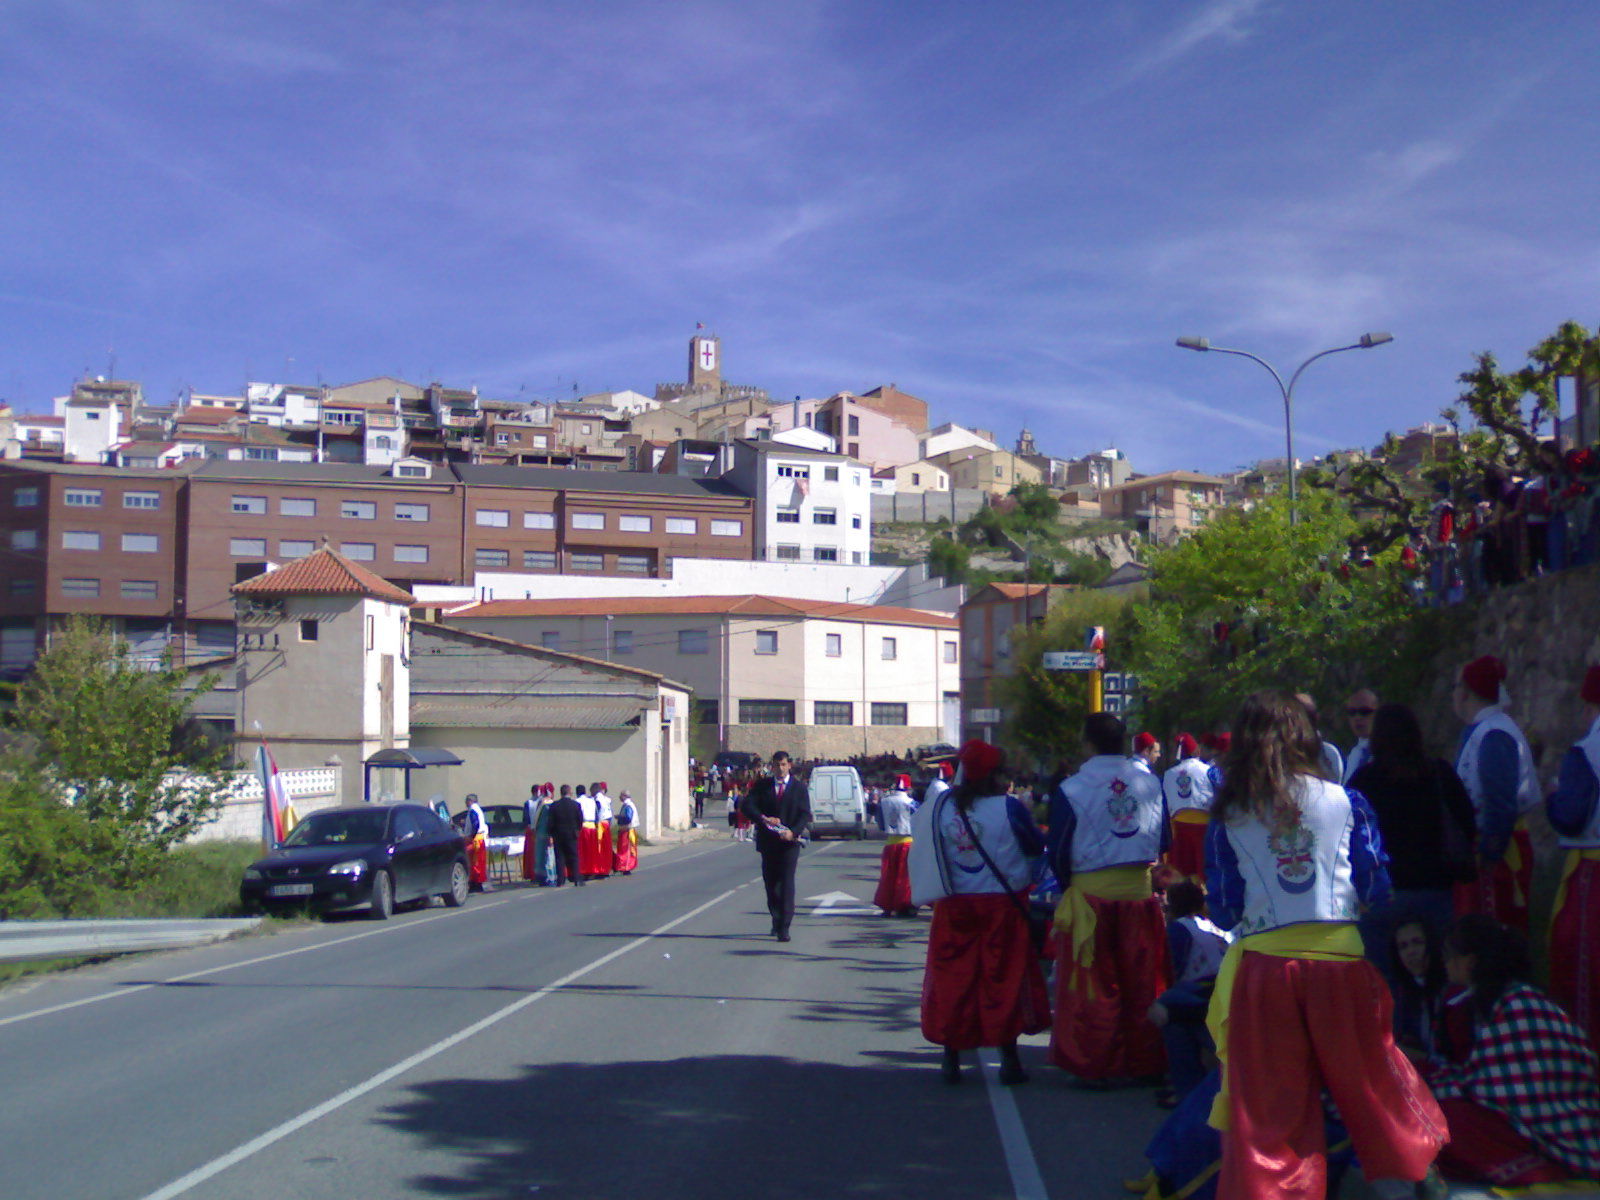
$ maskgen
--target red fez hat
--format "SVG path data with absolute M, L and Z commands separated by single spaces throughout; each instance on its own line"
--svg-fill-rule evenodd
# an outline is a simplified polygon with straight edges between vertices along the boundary
M 944 779 L 948 780 L 952 778 L 954 774 L 954 767 L 949 761 L 945 761 L 938 764 L 939 775 Z
M 1587 668 L 1581 688 L 1581 698 L 1586 702 L 1591 704 L 1600 705 L 1600 665 L 1592 665 Z
M 976 783 L 987 779 L 1001 766 L 1003 759 L 1002 753 L 997 747 L 978 739 L 971 739 L 961 747 L 958 757 L 964 771 L 964 777 L 968 783 Z
M 1157 740 L 1154 735 L 1145 730 L 1135 736 L 1133 740 L 1133 748 L 1136 753 L 1141 753 L 1157 745 Z
M 895 777 L 895 785 L 898 790 L 909 791 L 912 786 L 912 782 L 909 776 L 904 774 L 900 774 Z
M 1212 736 L 1212 745 L 1215 751 L 1219 753 L 1224 754 L 1231 750 L 1231 733 L 1227 732 L 1218 732 Z
M 1503 661 L 1492 655 L 1485 655 L 1466 664 L 1461 670 L 1461 682 L 1470 691 L 1482 699 L 1492 702 L 1498 701 L 1501 683 L 1507 678 L 1507 670 Z
M 1194 757 L 1198 751 L 1198 746 L 1195 737 L 1186 731 L 1179 734 L 1176 740 L 1177 751 L 1180 758 Z

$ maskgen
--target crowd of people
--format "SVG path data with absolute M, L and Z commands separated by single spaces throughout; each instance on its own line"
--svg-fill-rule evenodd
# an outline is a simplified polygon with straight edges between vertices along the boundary
M 596 781 L 590 786 L 546 783 L 532 785 L 523 806 L 522 879 L 542 886 L 559 887 L 568 883 L 578 886 L 616 874 L 631 875 L 638 865 L 638 811 L 629 791 L 623 790 L 614 802 L 604 781 Z M 467 840 L 470 883 L 475 890 L 491 890 L 488 865 L 489 824 L 475 794 L 467 796 L 462 821 Z
M 1172 1111 L 1148 1150 L 1150 1172 L 1129 1186 L 1149 1196 L 1322 1197 L 1354 1161 L 1380 1197 L 1444 1194 L 1443 1178 L 1514 1187 L 1600 1177 L 1600 1095 L 1595 1050 L 1600 1041 L 1600 666 L 1580 680 L 1586 722 L 1548 794 L 1541 792 L 1528 743 L 1508 708 L 1505 665 L 1488 655 L 1459 670 L 1452 705 L 1464 728 L 1453 761 L 1428 755 L 1416 713 L 1359 688 L 1344 704 L 1354 743 L 1347 755 L 1320 733 L 1312 697 L 1263 692 L 1248 698 L 1226 733 L 1177 736 L 1170 762 L 1151 733 L 1132 738 L 1117 716 L 1095 713 L 1084 722 L 1081 764 L 1041 787 L 1035 804 L 1019 794 L 998 749 L 976 741 L 962 748 L 954 780 L 901 781 L 883 805 L 897 832 L 884 851 L 877 904 L 889 916 L 932 904 L 921 1017 L 923 1036 L 943 1049 L 943 1078 L 959 1084 L 964 1051 L 998 1047 L 1005 1085 L 1027 1081 L 1016 1040 L 1049 1030 L 1049 1060 L 1081 1088 L 1155 1085 L 1157 1102 Z M 1527 817 L 1541 806 L 1566 855 L 1549 929 L 1548 988 L 1535 985 L 1528 936 L 1533 857 Z

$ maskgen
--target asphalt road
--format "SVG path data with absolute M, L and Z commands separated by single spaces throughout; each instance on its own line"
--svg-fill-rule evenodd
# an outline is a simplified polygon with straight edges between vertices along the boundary
M 465 909 L 406 912 L 383 924 L 348 919 L 52 976 L 0 992 L 1 1196 L 6 1200 L 417 1196 L 480 1197 L 916 1197 L 920 1200 L 1116 1196 L 1160 1117 L 1147 1092 L 1077 1093 L 1043 1062 L 1042 1038 L 1023 1049 L 1035 1079 L 1022 1089 L 1002 1090 L 973 1071 L 958 1089 L 939 1083 L 936 1054 L 916 1030 L 926 921 L 884 920 L 868 907 L 879 853 L 876 843 L 824 842 L 807 850 L 798 875 L 803 904 L 789 945 L 771 941 L 755 855 L 748 845 L 713 838 L 647 856 L 637 874 L 576 889 L 512 888 L 473 898 Z

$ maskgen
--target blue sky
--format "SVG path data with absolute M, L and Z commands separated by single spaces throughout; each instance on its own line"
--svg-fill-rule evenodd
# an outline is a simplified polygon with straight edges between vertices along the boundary
M 785 398 L 893 383 L 928 400 L 934 418 L 990 427 L 1008 444 L 1023 425 L 1061 456 L 1120 445 L 1140 470 L 1223 469 L 1282 452 L 1282 404 L 1267 373 L 1246 360 L 1175 349 L 1184 333 L 1256 351 L 1288 371 L 1309 353 L 1389 329 L 1395 343 L 1318 362 L 1296 392 L 1297 450 L 1309 456 L 1434 417 L 1479 349 L 1513 362 L 1563 320 L 1600 321 L 1600 158 L 1593 154 L 1600 36 L 1593 0 L 1340 0 L 1077 0 L 1071 3 L 681 3 L 363 0 L 11 0 L 0 11 L 0 396 L 31 412 L 110 362 L 161 401 L 183 388 L 237 393 L 246 379 L 342 382 L 381 373 L 479 387 L 485 394 L 554 396 L 680 379 L 696 321 L 722 335 L 726 376 Z

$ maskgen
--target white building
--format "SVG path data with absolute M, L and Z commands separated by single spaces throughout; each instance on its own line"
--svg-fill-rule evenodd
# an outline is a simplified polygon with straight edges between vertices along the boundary
M 732 464 L 723 479 L 755 501 L 754 557 L 765 560 L 837 563 L 869 565 L 871 554 L 871 507 L 870 472 L 863 463 L 842 456 L 766 441 L 744 440 L 733 443 Z
M 953 423 L 947 423 L 929 431 L 920 443 L 920 457 L 925 460 L 957 450 L 972 449 L 994 451 L 1000 448 L 987 431 L 970 429 Z
M 557 651 L 631 665 L 678 681 L 695 691 L 695 723 L 722 748 L 769 754 L 785 748 L 798 758 L 837 758 L 906 750 L 916 745 L 955 739 L 960 717 L 960 632 L 955 617 L 905 608 L 831 603 L 758 595 L 509 600 L 492 601 L 441 614 L 442 623 Z
M 278 427 L 289 426 L 310 426 L 318 423 L 322 394 L 321 388 L 260 382 L 247 383 L 245 395 L 246 407 L 251 421 Z

